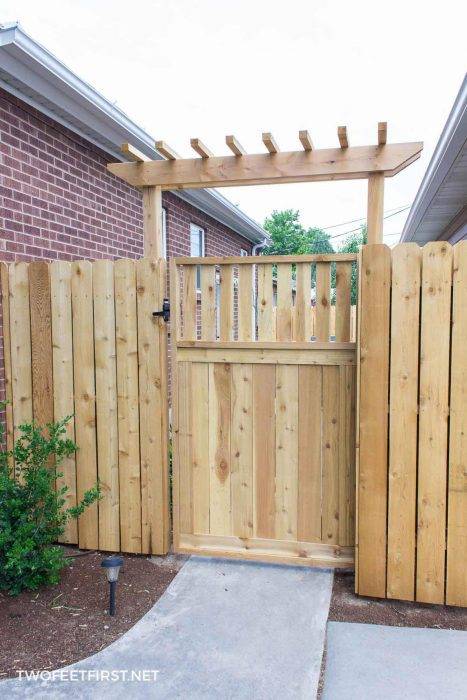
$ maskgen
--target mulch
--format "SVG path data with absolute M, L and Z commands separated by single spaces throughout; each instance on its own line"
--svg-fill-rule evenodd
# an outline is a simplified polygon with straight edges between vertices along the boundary
M 350 571 L 337 571 L 335 574 L 329 616 L 329 621 L 338 621 L 364 623 L 404 627 L 438 628 L 442 629 L 467 630 L 467 609 L 457 607 L 361 597 L 354 594 L 354 573 Z
M 124 554 L 117 587 L 117 608 L 115 617 L 108 616 L 108 585 L 101 563 L 104 554 L 97 552 L 80 553 L 74 549 L 72 563 L 63 572 L 61 581 L 57 586 L 43 588 L 33 592 L 24 590 L 17 598 L 0 591 L 0 626 L 1 634 L 0 657 L 0 679 L 17 676 L 17 670 L 52 670 L 75 662 L 99 651 L 110 644 L 136 623 L 153 605 L 164 592 L 182 564 L 173 557 L 153 563 L 148 557 Z

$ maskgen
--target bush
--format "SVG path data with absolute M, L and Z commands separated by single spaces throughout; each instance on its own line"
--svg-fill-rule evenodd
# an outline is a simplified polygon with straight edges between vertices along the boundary
M 59 422 L 48 424 L 45 431 L 33 423 L 19 426 L 20 435 L 11 451 L 0 451 L 0 590 L 6 590 L 14 596 L 26 589 L 34 590 L 43 585 L 59 583 L 61 570 L 69 563 L 62 548 L 56 544 L 70 518 L 76 518 L 92 503 L 100 497 L 99 485 L 86 492 L 83 499 L 77 506 L 66 509 L 64 496 L 69 488 L 65 486 L 56 490 L 55 479 L 64 475 L 57 471 L 64 458 L 72 455 L 77 448 L 73 441 L 66 437 L 66 426 L 71 416 Z

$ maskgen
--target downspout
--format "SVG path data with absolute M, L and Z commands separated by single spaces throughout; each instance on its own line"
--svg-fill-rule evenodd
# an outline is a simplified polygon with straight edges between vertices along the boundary
M 266 239 L 264 239 L 263 242 L 257 244 L 253 246 L 252 251 L 252 255 L 254 256 L 258 254 L 257 251 L 261 250 L 262 249 L 266 246 Z

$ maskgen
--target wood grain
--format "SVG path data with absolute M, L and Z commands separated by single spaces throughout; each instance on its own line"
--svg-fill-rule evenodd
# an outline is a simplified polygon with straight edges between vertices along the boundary
M 231 432 L 231 365 L 226 363 L 209 365 L 209 450 L 210 472 L 210 533 L 217 535 L 231 535 L 231 450 L 230 446 Z
M 231 492 L 232 526 L 232 534 L 241 537 L 253 537 L 253 404 L 252 365 L 232 365 L 231 386 Z
M 64 261 L 56 261 L 50 264 L 51 326 L 53 357 L 53 412 L 55 421 L 61 421 L 67 417 L 71 417 L 66 426 L 66 436 L 75 442 L 74 393 L 72 335 L 71 276 L 71 263 Z M 62 476 L 57 475 L 56 484 L 58 490 L 65 486 L 67 490 L 64 496 L 66 508 L 75 506 L 77 502 L 77 487 L 76 458 L 74 454 L 63 460 L 58 471 Z M 65 525 L 65 531 L 59 541 L 72 544 L 78 544 L 78 528 L 76 519 L 69 519 Z
M 447 459 L 448 398 L 449 384 L 450 326 L 452 267 L 452 248 L 447 242 L 427 243 L 423 248 L 420 359 L 418 470 L 417 552 L 416 597 L 419 602 L 440 603 L 444 602 Z
M 392 250 L 391 344 L 390 375 L 389 483 L 388 494 L 388 536 L 387 597 L 409 600 L 414 600 L 416 530 L 416 499 L 418 411 L 418 389 L 421 259 L 421 251 L 417 244 L 400 244 Z
M 384 597 L 386 593 L 386 561 L 387 481 L 388 475 L 387 452 L 388 424 L 388 396 L 391 260 L 390 250 L 385 245 L 365 245 L 362 250 L 360 296 L 361 309 L 360 322 L 360 374 L 358 508 L 358 593 L 371 596 Z
M 298 473 L 298 540 L 312 542 L 321 541 L 322 534 L 321 527 L 322 460 L 322 378 L 323 368 L 319 366 L 300 366 L 298 371 L 299 413 Z
M 108 551 L 118 551 L 120 547 L 118 440 L 115 322 L 115 305 L 113 263 L 107 260 L 99 260 L 93 263 L 93 292 L 94 314 L 96 405 L 98 464 L 98 474 L 103 496 L 99 503 L 99 548 Z
M 275 408 L 276 386 L 276 369 L 274 365 L 256 365 L 252 367 L 253 387 L 253 425 L 254 473 L 255 477 L 254 490 L 254 530 L 255 536 L 265 538 L 275 538 L 275 485 L 276 463 L 276 425 Z
M 141 553 L 142 549 L 141 502 L 141 492 L 139 416 L 137 319 L 136 296 L 136 273 L 134 260 L 122 259 L 114 262 L 116 349 L 117 388 L 119 497 L 121 547 L 124 552 Z
M 85 492 L 97 484 L 98 471 L 97 466 L 96 424 L 95 403 L 95 366 L 94 343 L 93 302 L 93 276 L 92 264 L 87 261 L 72 262 L 71 292 L 72 296 L 73 349 L 75 432 L 78 449 L 76 455 L 77 487 L 77 501 L 82 500 Z M 78 541 L 81 549 L 94 549 L 99 547 L 98 514 L 98 504 L 94 502 L 78 519 Z
M 446 604 L 467 607 L 467 471 L 466 466 L 467 444 L 467 368 L 465 358 L 467 343 L 467 242 L 463 241 L 458 243 L 454 248 L 452 331 L 450 417 L 449 463 L 448 511 L 447 552 Z

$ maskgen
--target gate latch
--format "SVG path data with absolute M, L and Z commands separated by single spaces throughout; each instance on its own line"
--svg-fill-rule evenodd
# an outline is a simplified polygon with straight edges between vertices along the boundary
M 162 317 L 165 322 L 167 323 L 170 319 L 170 303 L 168 298 L 163 298 L 162 310 L 158 311 L 154 311 L 153 314 L 154 317 Z

